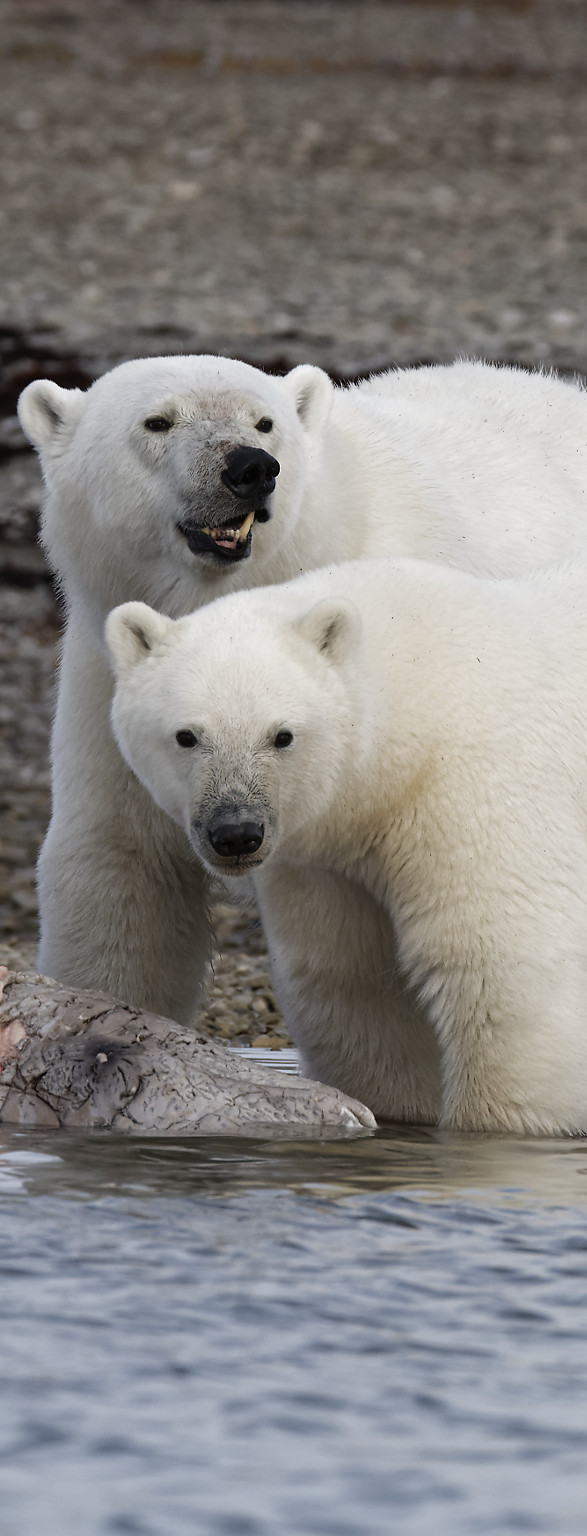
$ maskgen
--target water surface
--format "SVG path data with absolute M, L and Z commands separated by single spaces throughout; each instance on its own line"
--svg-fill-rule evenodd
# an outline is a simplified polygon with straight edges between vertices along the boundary
M 0 1313 L 3 1327 L 0 1385 L 0 1527 L 9 1536 L 358 1536 L 462 1536 L 531 1531 L 567 1536 L 587 1532 L 587 1142 L 448 1137 L 429 1130 L 393 1129 L 356 1140 L 135 1140 L 87 1134 L 0 1132 Z

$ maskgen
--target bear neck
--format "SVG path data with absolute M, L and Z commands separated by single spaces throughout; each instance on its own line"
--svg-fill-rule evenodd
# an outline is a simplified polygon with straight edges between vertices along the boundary
M 290 577 L 302 571 L 377 555 L 380 529 L 380 553 L 425 557 L 428 551 L 429 493 L 419 464 L 402 450 L 401 434 L 388 411 L 378 416 L 356 390 L 336 389 L 330 414 L 319 440 L 309 442 L 307 475 L 300 515 L 287 550 Z
M 446 812 L 454 759 L 466 759 L 475 746 L 475 710 L 467 704 L 469 693 L 473 704 L 479 666 L 464 632 L 454 622 L 459 603 L 469 596 L 476 607 L 481 601 L 478 582 L 473 578 L 419 561 L 365 561 L 332 574 L 333 586 L 360 606 L 362 620 L 361 659 L 349 658 L 346 692 L 351 729 L 336 743 L 337 773 L 326 817 L 303 828 L 304 857 L 321 862 L 365 886 L 379 902 L 385 902 L 390 873 L 425 852 L 428 831 Z M 363 581 L 363 597 L 356 590 Z

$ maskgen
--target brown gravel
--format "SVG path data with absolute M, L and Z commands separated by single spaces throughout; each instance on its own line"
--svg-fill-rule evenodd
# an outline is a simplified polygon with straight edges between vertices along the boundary
M 581 367 L 587 355 L 585 158 L 587 145 L 587 8 L 583 0 L 479 0 L 441 4 L 394 0 L 130 0 L 0 0 L 0 214 L 0 322 L 85 359 L 98 372 L 117 356 L 187 348 L 242 354 L 258 359 L 311 359 L 342 372 L 470 351 Z
M 40 584 L 28 590 L 3 584 L 1 591 L 0 644 L 0 722 L 2 727 L 0 745 L 0 936 L 30 941 L 36 933 L 37 903 L 34 879 L 35 859 L 50 813 L 50 780 L 48 748 L 58 636 L 58 616 L 49 586 Z

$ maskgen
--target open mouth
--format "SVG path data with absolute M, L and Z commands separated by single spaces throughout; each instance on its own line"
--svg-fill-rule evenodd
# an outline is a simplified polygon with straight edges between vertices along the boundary
M 185 538 L 191 552 L 197 555 L 214 555 L 219 561 L 235 562 L 249 557 L 251 552 L 253 527 L 255 520 L 266 522 L 270 515 L 266 508 L 259 508 L 248 512 L 242 523 L 213 527 L 191 523 L 177 524 L 178 529 Z

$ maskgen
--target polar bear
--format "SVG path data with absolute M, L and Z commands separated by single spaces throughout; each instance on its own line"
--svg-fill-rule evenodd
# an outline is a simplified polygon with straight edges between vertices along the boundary
M 281 586 L 233 595 L 176 622 L 141 604 L 122 605 L 107 620 L 107 638 L 117 676 L 112 721 L 121 752 L 157 804 L 210 872 L 253 879 L 266 929 L 277 997 L 309 1073 L 363 1100 L 379 1118 L 423 1121 L 463 1129 L 555 1134 L 587 1132 L 587 565 L 500 582 L 417 561 L 352 562 Z
M 280 582 L 332 562 L 379 555 L 421 556 L 475 572 L 506 576 L 555 561 L 584 538 L 587 479 L 587 397 L 579 387 L 551 378 L 472 362 L 385 374 L 348 389 L 335 388 L 321 369 L 303 365 L 280 379 L 228 358 L 187 356 L 136 360 L 113 369 L 84 393 L 41 380 L 27 386 L 19 402 L 20 423 L 40 454 L 46 487 L 42 540 L 66 599 L 67 620 L 52 746 L 53 816 L 40 860 L 41 969 L 74 984 L 100 986 L 138 1005 L 188 1021 L 200 1002 L 208 951 L 207 886 L 199 863 L 188 858 L 120 757 L 108 728 L 112 681 L 103 641 L 103 624 L 110 607 L 130 599 L 143 600 L 175 618 L 237 588 Z M 166 906 L 172 918 L 164 946 L 152 914 Z

